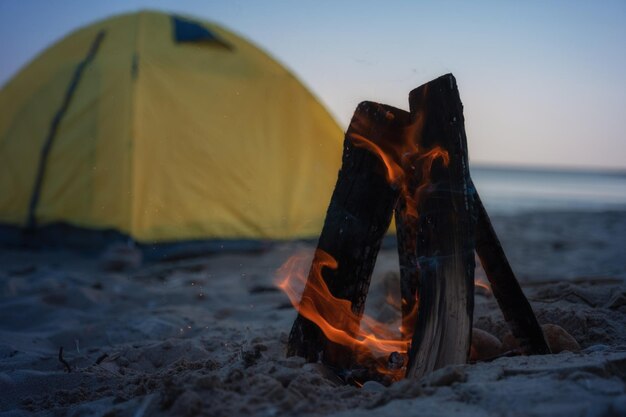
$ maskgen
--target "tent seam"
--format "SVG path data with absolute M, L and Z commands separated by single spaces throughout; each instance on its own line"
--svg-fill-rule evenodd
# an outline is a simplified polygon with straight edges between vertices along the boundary
M 137 15 L 135 39 L 134 40 L 134 49 L 132 58 L 133 62 L 133 68 L 132 69 L 134 77 L 131 82 L 130 101 L 131 99 L 130 131 L 129 140 L 130 144 L 129 173 L 129 183 L 128 188 L 129 192 L 128 199 L 129 220 L 128 231 L 129 236 L 135 236 L 135 156 L 136 136 L 137 132 L 136 123 L 137 90 L 140 76 L 139 67 L 139 51 L 141 23 L 143 12 L 140 11 Z

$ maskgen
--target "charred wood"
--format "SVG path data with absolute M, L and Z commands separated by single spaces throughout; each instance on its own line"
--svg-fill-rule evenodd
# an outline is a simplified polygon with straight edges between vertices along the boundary
M 407 112 L 391 107 L 365 101 L 358 106 L 345 136 L 342 164 L 317 246 L 318 250 L 328 254 L 337 261 L 337 269 L 322 268 L 323 279 L 333 296 L 350 302 L 352 311 L 358 315 L 362 315 L 376 258 L 383 238 L 389 227 L 399 191 L 388 180 L 387 169 L 382 158 L 367 147 L 362 146 L 365 141 L 376 146 L 399 135 L 411 119 Z M 294 322 L 288 341 L 287 356 L 299 355 L 310 361 L 321 360 L 328 365 L 341 369 L 351 369 L 354 364 L 353 351 L 328 340 L 316 324 L 299 314 Z M 311 276 L 319 259 L 316 254 L 303 295 L 307 296 Z
M 412 91 L 409 97 L 412 120 L 419 125 L 415 139 L 420 147 L 422 154 L 438 150 L 448 156 L 422 162 L 432 164 L 428 169 L 416 169 L 417 180 L 413 182 L 424 188 L 415 200 L 417 215 L 414 226 L 400 220 L 398 233 L 400 254 L 403 297 L 412 297 L 418 301 L 417 321 L 414 330 L 410 349 L 407 376 L 417 378 L 450 364 L 467 363 L 470 348 L 474 301 L 474 235 L 476 220 L 473 188 L 470 181 L 466 135 L 464 125 L 463 109 L 455 78 L 450 74 L 438 78 Z M 409 200 L 401 204 L 412 204 Z M 424 176 L 429 171 L 429 179 Z
M 478 220 L 476 232 L 476 251 L 489 281 L 494 296 L 512 333 L 519 341 L 521 351 L 525 354 L 549 354 L 550 350 L 543 333 L 530 304 L 524 294 L 509 263 L 487 213 L 477 192 L 475 198 L 475 206 L 477 210 Z

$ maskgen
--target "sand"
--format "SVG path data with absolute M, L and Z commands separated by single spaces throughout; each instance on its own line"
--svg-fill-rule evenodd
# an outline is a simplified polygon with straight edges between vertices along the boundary
M 346 416 L 625 416 L 626 408 L 626 212 L 585 213 L 552 212 L 496 217 L 493 221 L 540 322 L 560 325 L 576 338 L 583 351 L 531 357 L 508 357 L 485 363 L 450 366 L 417 381 L 408 379 L 387 387 L 369 382 L 361 389 L 343 384 L 321 364 L 308 364 L 298 358 L 284 358 L 285 344 L 295 313 L 287 298 L 274 285 L 276 269 L 293 254 L 313 251 L 313 245 L 288 243 L 259 254 L 220 254 L 175 262 L 143 265 L 123 272 L 104 271 L 101 260 L 68 250 L 32 251 L 5 248 L 0 251 L 0 416 L 42 415 L 61 416 L 236 416 L 327 415 Z M 366 311 L 379 319 L 392 319 L 395 312 L 384 302 L 385 286 L 397 278 L 397 258 L 392 247 L 380 252 Z M 476 294 L 475 326 L 502 339 L 508 331 L 493 297 L 481 291 Z M 59 347 L 72 372 L 58 360 Z

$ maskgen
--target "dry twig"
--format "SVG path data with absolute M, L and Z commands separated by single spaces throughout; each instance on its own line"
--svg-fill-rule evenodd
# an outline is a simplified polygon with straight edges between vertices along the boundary
M 65 367 L 66 371 L 70 374 L 72 370 L 70 365 L 63 357 L 63 346 L 61 346 L 59 350 L 58 359 Z

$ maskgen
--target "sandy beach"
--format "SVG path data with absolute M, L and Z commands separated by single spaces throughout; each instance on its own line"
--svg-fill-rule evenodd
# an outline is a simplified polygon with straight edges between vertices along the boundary
M 494 361 L 443 368 L 420 380 L 404 380 L 387 387 L 371 382 L 360 388 L 342 384 L 325 366 L 285 357 L 285 344 L 295 313 L 286 296 L 275 287 L 275 272 L 292 254 L 313 251 L 313 244 L 285 243 L 261 253 L 225 253 L 173 262 L 148 264 L 122 271 L 106 271 L 101 260 L 69 250 L 43 251 L 3 248 L 0 252 L 0 416 L 227 416 L 386 416 L 626 416 L 626 212 L 535 212 L 495 216 L 493 221 L 512 264 L 541 324 L 559 324 L 577 340 L 582 351 L 530 357 L 504 357 Z M 385 303 L 385 288 L 398 277 L 396 248 L 384 248 L 379 256 L 366 308 L 368 315 L 391 321 L 398 314 Z M 484 291 L 476 291 L 475 326 L 502 339 L 508 331 L 494 298 Z M 66 366 L 58 359 L 61 346 Z
M 0 1 L 0 205 L 0 417 L 626 417 L 626 81 L 626 0 L 595 2 L 427 2 L 152 1 Z

